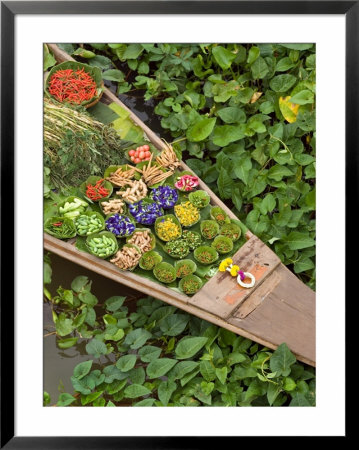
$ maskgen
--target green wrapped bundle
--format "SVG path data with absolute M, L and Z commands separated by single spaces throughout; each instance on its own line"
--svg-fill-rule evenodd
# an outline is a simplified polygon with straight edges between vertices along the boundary
M 241 234 L 241 230 L 240 226 L 234 223 L 225 223 L 221 228 L 219 234 L 225 236 L 229 238 L 234 242 L 238 240 L 240 238 Z
M 190 230 L 184 230 L 182 234 L 182 238 L 186 240 L 190 248 L 190 250 L 194 250 L 198 247 L 203 244 L 201 237 L 202 236 L 198 233 Z
M 184 239 L 181 238 L 179 239 L 167 242 L 164 248 L 167 253 L 173 258 L 179 259 L 177 258 L 183 258 L 189 254 L 190 248 L 188 244 Z
M 160 282 L 168 284 L 173 282 L 176 278 L 176 273 L 175 268 L 170 264 L 165 262 L 161 262 L 157 264 L 156 264 L 153 270 L 154 275 Z
M 90 253 L 100 258 L 105 259 L 111 256 L 118 251 L 118 247 L 117 240 L 113 234 L 109 232 L 104 231 L 91 235 L 87 237 L 86 242 L 86 246 Z
M 215 206 L 211 208 L 210 215 L 212 219 L 216 221 L 219 225 L 223 225 L 226 223 L 230 223 L 230 219 L 225 211 L 221 208 L 217 206 Z
M 167 242 L 169 241 L 178 239 L 182 234 L 182 228 L 177 218 L 172 214 L 168 214 L 157 218 L 155 222 L 155 231 L 158 237 L 162 240 Z
M 196 190 L 198 191 L 191 192 L 188 197 L 189 201 L 196 207 L 200 209 L 201 209 L 209 205 L 210 201 L 210 197 L 208 193 L 206 191 L 202 190 Z
M 202 286 L 202 281 L 198 276 L 191 274 L 190 274 L 181 279 L 179 283 L 179 289 L 184 293 L 188 295 L 195 294 Z
M 229 237 L 223 236 L 217 236 L 214 240 L 211 245 L 218 253 L 222 254 L 229 253 L 233 248 L 233 242 Z
M 200 225 L 200 228 L 202 236 L 206 239 L 212 239 L 219 233 L 219 229 L 220 229 L 219 225 L 216 221 L 212 220 L 203 220 Z
M 200 263 L 204 265 L 207 265 L 217 261 L 217 260 L 219 256 L 217 251 L 213 248 L 209 246 L 199 246 L 194 252 L 194 258 Z
M 76 236 L 76 230 L 75 225 L 72 219 L 64 217 L 58 216 L 53 216 L 46 220 L 44 226 L 44 231 L 49 234 L 57 238 L 62 239 L 67 239 L 72 238 Z
M 78 235 L 83 236 L 88 236 L 92 234 L 97 233 L 105 229 L 105 222 L 103 217 L 98 213 L 94 211 L 89 211 L 82 214 L 75 219 L 75 224 Z
M 197 266 L 195 262 L 193 260 L 187 259 L 183 259 L 183 260 L 175 262 L 176 277 L 178 278 L 182 278 L 193 273 L 197 270 Z
M 158 253 L 155 251 L 150 251 L 143 254 L 139 262 L 139 266 L 144 270 L 152 270 L 156 264 L 160 263 L 162 260 L 162 256 Z
M 69 218 L 73 220 L 81 214 L 85 212 L 89 205 L 86 201 L 75 196 L 70 196 L 58 204 L 58 209 L 59 215 Z

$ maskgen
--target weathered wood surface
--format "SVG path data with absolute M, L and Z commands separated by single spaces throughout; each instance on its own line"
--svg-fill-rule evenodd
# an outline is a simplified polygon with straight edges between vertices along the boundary
M 241 288 L 234 278 L 227 273 L 219 272 L 207 282 L 199 292 L 192 297 L 186 296 L 133 273 L 118 270 L 113 264 L 77 250 L 73 242 L 64 242 L 45 234 L 44 248 L 102 275 L 155 297 L 199 317 L 273 349 L 283 342 L 287 344 L 299 360 L 314 366 L 315 362 L 315 293 L 305 285 L 282 264 L 277 256 L 261 241 L 249 231 L 246 235 L 247 241 L 233 257 L 234 262 L 240 266 L 242 270 L 252 272 L 256 278 L 256 285 L 250 289 Z M 130 118 L 143 129 L 150 141 L 160 150 L 164 147 L 163 141 L 154 133 L 113 94 L 105 88 L 103 100 L 117 103 L 130 112 Z M 211 203 L 224 209 L 230 217 L 237 219 L 233 212 L 200 179 L 200 187 L 211 195 Z M 47 44 L 59 62 L 73 59 L 54 44 Z M 186 165 L 182 163 L 183 170 L 189 170 Z

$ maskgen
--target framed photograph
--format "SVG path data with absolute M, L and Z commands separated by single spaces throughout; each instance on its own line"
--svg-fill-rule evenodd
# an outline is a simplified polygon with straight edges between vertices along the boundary
M 357 153 L 359 3 L 336 1 L 196 1 L 36 2 L 1 1 L 1 448 L 122 448 L 133 447 L 195 448 L 225 437 L 288 436 L 345 436 L 345 285 L 349 260 L 344 237 L 354 234 L 354 221 L 345 220 L 358 192 Z M 338 382 L 332 388 L 333 364 Z

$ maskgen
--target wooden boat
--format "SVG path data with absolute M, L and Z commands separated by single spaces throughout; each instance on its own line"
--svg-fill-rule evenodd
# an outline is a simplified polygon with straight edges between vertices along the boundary
M 246 242 L 232 258 L 245 271 L 251 272 L 257 280 L 253 288 L 247 289 L 240 287 L 233 278 L 220 271 L 208 281 L 194 296 L 189 297 L 131 272 L 118 270 L 115 265 L 84 252 L 79 251 L 75 246 L 75 239 L 64 242 L 45 233 L 44 238 L 45 249 L 111 279 L 164 301 L 192 314 L 273 349 L 285 342 L 300 361 L 315 366 L 315 293 L 283 265 L 277 255 L 257 237 L 247 230 Z M 128 111 L 133 122 L 140 126 L 151 142 L 160 150 L 164 148 L 164 142 L 152 131 L 111 92 L 105 88 L 101 101 L 105 103 L 116 103 Z M 200 179 L 200 188 L 208 192 L 211 198 L 211 204 L 221 207 L 232 218 L 239 220 L 230 209 Z M 48 44 L 58 63 L 74 59 L 54 44 Z M 188 166 L 182 161 L 182 170 L 189 170 Z

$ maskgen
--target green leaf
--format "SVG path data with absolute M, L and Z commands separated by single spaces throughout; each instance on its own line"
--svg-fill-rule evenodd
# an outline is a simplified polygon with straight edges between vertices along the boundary
M 88 64 L 92 66 L 96 66 L 103 70 L 111 68 L 113 65 L 111 59 L 110 59 L 107 57 L 100 55 L 96 55 L 96 56 L 90 59 L 89 58 Z
M 276 385 L 278 384 L 268 383 L 267 393 L 267 397 L 269 405 L 272 406 L 275 400 L 280 392 L 280 386 Z
M 303 394 L 296 392 L 292 394 L 292 399 L 289 405 L 290 406 L 301 406 L 299 407 L 308 406 L 312 406 L 305 396 Z
M 252 168 L 252 161 L 250 157 L 246 154 L 241 157 L 241 158 L 238 162 L 234 167 L 234 171 L 235 175 L 247 185 L 248 183 L 250 171 Z
M 298 50 L 300 51 L 309 49 L 313 47 L 313 44 L 294 44 L 290 43 L 292 44 L 279 44 L 283 47 L 294 50 Z
M 107 348 L 105 344 L 101 341 L 95 338 L 91 340 L 90 340 L 86 346 L 86 350 L 88 354 L 94 355 L 95 358 L 99 358 L 101 355 L 105 355 L 107 352 Z
M 126 337 L 124 343 L 130 346 L 131 349 L 137 349 L 143 346 L 146 342 L 152 335 L 150 332 L 142 328 L 138 328 L 130 332 Z
M 166 406 L 167 406 L 171 397 L 173 393 L 177 388 L 177 384 L 173 381 L 168 380 L 166 381 L 162 381 L 159 386 L 158 389 L 158 395 L 159 399 L 165 407 Z
M 265 60 L 261 57 L 260 57 L 252 64 L 251 69 L 253 79 L 262 79 L 268 74 L 269 70 L 268 66 Z
M 82 58 L 89 59 L 93 58 L 97 55 L 94 52 L 87 50 L 83 48 L 80 47 L 76 49 L 75 52 L 72 53 L 72 55 L 79 56 Z
M 126 297 L 122 296 L 115 296 L 111 297 L 105 301 L 105 306 L 108 311 L 114 312 L 120 309 L 126 299 Z
M 124 81 L 125 77 L 124 73 L 120 70 L 116 69 L 109 69 L 111 70 L 104 71 L 102 75 L 103 79 L 111 81 L 120 82 Z
M 86 288 L 88 284 L 91 285 L 87 276 L 78 276 L 72 281 L 71 285 L 71 289 L 77 293 L 79 293 L 84 290 L 85 290 L 85 286 Z
M 94 401 L 102 395 L 103 391 L 96 391 L 98 392 L 94 392 L 85 396 L 81 396 L 81 402 L 82 406 L 84 406 Z
M 289 376 L 291 370 L 290 366 L 296 362 L 296 358 L 291 352 L 286 344 L 282 343 L 275 351 L 272 355 L 270 359 L 270 368 L 272 372 L 277 372 L 277 375 Z
M 246 120 L 246 115 L 244 111 L 244 110 L 238 107 L 227 107 L 218 111 L 218 115 L 222 120 L 224 122 L 229 124 L 236 123 L 244 123 Z
M 57 404 L 57 406 L 68 406 L 73 403 L 76 399 L 76 398 L 71 395 L 67 393 L 61 393 L 59 396 Z
M 73 323 L 72 319 L 66 317 L 65 313 L 61 313 L 58 317 L 56 323 L 56 333 L 60 336 L 65 336 L 71 333 L 74 329 Z
M 248 52 L 247 63 L 251 65 L 259 56 L 260 54 L 260 50 L 258 47 L 254 46 L 252 46 L 249 50 Z
M 167 375 L 169 379 L 173 379 L 174 380 L 178 379 L 182 379 L 183 377 L 191 372 L 193 372 L 197 369 L 198 369 L 196 373 L 197 375 L 199 368 L 198 370 L 199 363 L 195 361 L 180 361 L 174 367 Z
M 142 385 L 145 381 L 145 377 L 146 377 L 144 368 L 143 367 L 139 367 L 137 368 L 133 368 L 128 374 L 130 379 L 133 384 L 138 384 Z
M 214 130 L 212 136 L 212 140 L 214 144 L 221 147 L 225 147 L 231 143 L 239 140 L 245 137 L 245 124 L 240 124 L 235 126 L 231 125 L 217 126 Z
M 227 199 L 231 197 L 232 191 L 233 181 L 226 170 L 222 167 L 217 181 L 217 185 L 219 190 L 220 196 L 225 199 Z
M 285 72 L 294 67 L 295 64 L 293 62 L 289 57 L 284 57 L 277 62 L 275 69 L 276 72 Z
M 189 320 L 189 316 L 182 314 L 175 314 L 168 316 L 160 321 L 160 328 L 164 335 L 172 336 L 176 336 L 182 333 L 186 327 Z
M 189 127 L 186 133 L 187 138 L 192 142 L 196 142 L 201 141 L 208 137 L 212 132 L 213 129 L 216 122 L 216 118 L 208 118 L 200 116 L 199 120 L 196 121 L 193 125 Z
M 44 45 L 43 62 L 43 70 L 44 72 L 48 70 L 49 68 L 53 66 L 57 63 L 55 58 L 54 57 L 49 51 L 46 45 Z
M 216 377 L 216 370 L 212 363 L 209 361 L 203 360 L 205 361 L 201 361 L 200 366 L 200 372 L 203 377 L 206 381 L 213 381 Z
M 298 261 L 295 262 L 294 267 L 294 272 L 296 273 L 300 273 L 311 269 L 315 267 L 314 262 L 309 258 L 303 258 Z
M 292 171 L 288 168 L 284 166 L 277 164 L 276 164 L 269 169 L 268 174 L 267 173 L 268 178 L 274 179 L 275 181 L 279 181 L 284 177 L 291 176 L 293 175 Z
M 161 352 L 161 348 L 153 346 L 145 346 L 140 349 L 138 353 L 140 357 L 143 362 L 150 362 L 156 359 L 160 356 Z
M 284 380 L 283 389 L 288 392 L 291 391 L 292 391 L 296 388 L 296 384 L 294 380 L 292 378 L 288 377 L 287 376 Z
M 223 367 L 221 368 L 216 368 L 215 371 L 217 377 L 219 381 L 223 384 L 225 384 L 227 376 L 228 369 L 226 368 L 228 367 Z
M 292 96 L 290 100 L 292 103 L 299 104 L 299 105 L 312 104 L 314 101 L 314 95 L 311 91 L 307 90 L 303 90 Z
M 88 292 L 80 292 L 78 298 L 84 303 L 92 307 L 96 305 L 98 302 L 97 298 L 92 293 Z
M 177 360 L 166 358 L 160 358 L 162 359 L 157 359 L 149 363 L 146 370 L 147 376 L 152 379 L 154 378 L 158 378 L 165 375 L 168 371 L 174 367 L 177 362 Z
M 148 398 L 134 404 L 132 405 L 135 406 L 153 406 L 156 400 L 153 398 Z
M 64 349 L 66 349 L 76 345 L 77 341 L 78 341 L 78 337 L 73 337 L 75 338 L 69 338 L 65 339 L 57 340 L 57 344 L 59 348 Z
M 135 398 L 147 395 L 151 393 L 149 389 L 144 386 L 137 384 L 134 384 L 127 386 L 125 390 L 124 391 L 124 396 L 127 398 Z
M 122 56 L 122 59 L 126 60 L 131 59 L 137 59 L 139 55 L 143 52 L 144 49 L 142 45 L 137 43 L 132 43 L 134 44 L 131 44 L 127 47 Z
M 90 372 L 93 362 L 92 360 L 88 360 L 90 361 L 83 362 L 75 366 L 73 373 L 75 378 L 79 380 L 80 380 L 84 377 Z
M 284 74 L 282 75 L 278 75 L 271 79 L 270 84 L 270 86 L 273 91 L 283 93 L 287 91 L 296 83 L 297 79 L 295 76 L 288 74 Z
M 181 340 L 177 345 L 175 350 L 176 356 L 180 359 L 187 359 L 193 356 L 205 345 L 207 341 L 207 337 L 192 337 L 186 338 Z
M 289 248 L 292 250 L 296 250 L 311 247 L 315 245 L 315 240 L 308 236 L 307 234 L 295 231 L 292 231 L 289 235 L 285 236 L 282 240 L 287 243 Z
M 212 53 L 216 62 L 218 63 L 221 68 L 225 70 L 229 68 L 236 57 L 236 54 L 232 52 L 221 46 L 217 46 L 212 49 Z
M 271 194 L 267 194 L 262 201 L 260 206 L 260 210 L 261 214 L 266 214 L 273 211 L 276 205 L 276 201 L 273 195 Z
M 119 358 L 117 362 L 116 363 L 116 367 L 123 372 L 127 372 L 131 370 L 135 366 L 136 362 L 136 355 L 132 354 L 128 354 L 130 355 L 125 355 Z

